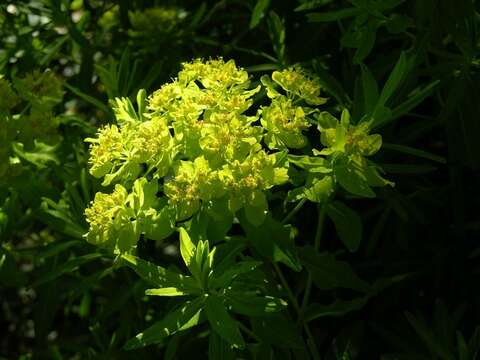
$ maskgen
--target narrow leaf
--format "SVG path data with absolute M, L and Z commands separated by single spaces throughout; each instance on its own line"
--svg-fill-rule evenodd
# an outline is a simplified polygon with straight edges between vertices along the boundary
M 187 301 L 178 309 L 168 314 L 161 320 L 157 322 L 143 332 L 137 335 L 126 343 L 124 347 L 125 350 L 130 350 L 160 342 L 167 337 L 174 334 L 179 331 L 188 329 L 198 324 L 200 317 L 201 307 L 204 301 L 204 297 L 200 297 L 192 301 Z
M 307 14 L 307 18 L 309 22 L 328 22 L 335 21 L 355 16 L 361 12 L 361 9 L 356 8 L 348 8 L 336 11 L 330 12 L 325 12 L 321 13 L 319 12 Z
M 253 10 L 249 27 L 251 29 L 255 28 L 260 22 L 263 17 L 265 16 L 265 12 L 269 6 L 270 0 L 258 0 Z
M 326 252 L 320 253 L 315 250 L 311 247 L 308 246 L 303 248 L 300 252 L 301 259 L 303 263 L 307 268 L 312 277 L 312 279 L 316 286 L 321 289 L 347 288 L 363 292 L 369 292 L 369 285 L 356 274 L 347 262 L 337 260 L 334 255 Z
M 193 292 L 197 288 L 196 283 L 191 277 L 185 276 L 171 270 L 166 269 L 149 262 L 128 254 L 122 254 L 121 257 L 127 264 L 130 267 L 144 280 L 150 284 L 163 288 L 167 288 L 174 287 L 186 292 Z
M 237 322 L 229 315 L 222 301 L 223 300 L 214 294 L 208 296 L 205 306 L 207 317 L 214 331 L 230 344 L 241 349 L 245 346 L 245 343 L 240 332 Z
M 357 250 L 361 241 L 363 229 L 361 219 L 357 212 L 353 210 L 340 201 L 335 201 L 327 206 L 327 215 L 331 218 L 335 225 L 335 227 L 340 238 L 347 248 L 352 252 Z
M 311 321 L 321 317 L 334 316 L 341 316 L 349 312 L 361 309 L 367 302 L 367 298 L 360 298 L 349 301 L 337 301 L 329 305 L 325 305 L 317 303 L 314 303 L 308 306 L 305 312 L 304 316 L 306 321 Z

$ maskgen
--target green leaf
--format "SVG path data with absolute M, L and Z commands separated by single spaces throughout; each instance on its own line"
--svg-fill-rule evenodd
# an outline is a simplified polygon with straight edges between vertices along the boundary
M 334 187 L 333 180 L 331 176 L 326 176 L 321 179 L 315 178 L 313 179 L 311 184 L 305 185 L 303 193 L 305 198 L 313 202 L 321 203 L 325 201 L 332 195 L 334 191 Z
M 315 8 L 320 7 L 327 4 L 332 2 L 334 0 L 314 0 L 310 1 L 304 2 L 296 8 L 295 9 L 296 12 L 301 11 L 309 10 Z
M 362 27 L 361 35 L 359 39 L 358 47 L 354 55 L 353 60 L 353 64 L 360 64 L 370 53 L 375 43 L 376 38 L 376 34 L 378 26 L 378 21 L 374 20 L 375 21 L 369 21 L 366 26 Z
M 322 87 L 337 100 L 342 107 L 346 107 L 352 102 L 348 94 L 345 90 L 340 82 L 333 76 L 330 73 L 319 61 L 313 60 L 312 64 L 313 68 L 318 76 L 318 79 Z
M 353 194 L 364 197 L 371 198 L 375 197 L 375 193 L 369 186 L 365 175 L 359 167 L 351 161 L 346 160 L 341 162 L 337 165 L 334 166 L 334 171 L 336 179 L 338 182 L 344 189 Z
M 383 169 L 390 174 L 425 174 L 436 171 L 437 167 L 431 165 L 423 164 L 416 165 L 410 164 L 381 164 L 382 169 Z
M 47 282 L 49 282 L 57 278 L 66 273 L 71 273 L 80 266 L 87 263 L 97 259 L 101 257 L 102 255 L 98 253 L 89 254 L 75 257 L 58 266 L 54 268 L 50 271 L 43 275 L 32 284 L 32 287 L 36 287 Z
M 415 89 L 408 97 L 404 102 L 394 108 L 391 112 L 390 116 L 385 116 L 376 121 L 374 127 L 376 129 L 382 127 L 406 114 L 415 108 L 427 98 L 432 95 L 435 90 L 440 83 L 440 80 L 436 80 L 421 89 L 419 88 Z
M 193 293 L 198 292 L 198 288 L 195 281 L 191 277 L 185 276 L 171 270 L 169 270 L 129 254 L 122 254 L 121 257 L 126 263 L 130 267 L 144 280 L 149 283 L 160 288 L 176 288 L 180 291 L 184 292 Z
M 166 315 L 162 320 L 158 321 L 153 325 L 137 335 L 126 343 L 124 347 L 125 350 L 130 350 L 161 342 L 167 337 L 174 334 L 179 331 L 188 329 L 198 324 L 199 323 L 201 308 L 205 300 L 204 297 L 199 297 L 192 301 L 188 301 L 174 311 Z
M 93 105 L 102 111 L 106 114 L 110 115 L 112 113 L 108 106 L 107 106 L 103 103 L 95 98 L 89 95 L 84 93 L 79 89 L 65 82 L 64 86 L 78 96 L 88 103 L 92 104 Z
M 39 142 L 35 141 L 35 146 L 32 151 L 28 151 L 24 150 L 24 144 L 19 142 L 12 142 L 12 148 L 16 155 L 21 158 L 27 161 L 36 166 L 40 169 L 46 168 L 48 163 L 53 163 L 59 166 L 60 162 L 56 154 L 57 146 L 52 146 Z
M 252 200 L 246 204 L 244 208 L 246 217 L 251 224 L 255 226 L 260 226 L 265 219 L 268 209 L 268 205 L 266 197 L 264 193 L 260 191 L 256 191 Z
M 275 313 L 284 310 L 288 304 L 281 299 L 269 296 L 260 296 L 240 291 L 229 290 L 225 293 L 225 297 L 232 311 L 247 316 L 265 316 L 271 313 Z
M 367 298 L 359 298 L 354 300 L 346 301 L 338 300 L 333 303 L 329 305 L 325 305 L 317 303 L 313 303 L 308 306 L 305 311 L 304 317 L 306 321 L 312 321 L 316 319 L 321 317 L 334 316 L 342 316 L 347 313 L 353 311 L 358 310 L 364 307 L 367 302 Z
M 327 215 L 331 218 L 335 225 L 335 227 L 340 238 L 345 245 L 351 252 L 355 252 L 358 248 L 361 241 L 363 229 L 361 219 L 357 212 L 353 210 L 340 201 L 335 201 L 327 206 Z
M 303 169 L 308 170 L 315 173 L 329 173 L 332 171 L 329 167 L 328 162 L 322 157 L 315 156 L 297 155 L 288 155 L 288 161 Z
M 270 214 L 268 214 L 263 224 L 258 227 L 251 225 L 249 221 L 246 220 L 244 216 L 239 216 L 241 226 L 245 230 L 248 239 L 252 246 L 263 256 L 273 261 L 281 262 L 296 271 L 301 271 L 301 265 L 299 261 L 291 234 L 292 228 L 288 225 L 283 225 L 279 222 L 273 219 Z
M 284 24 L 282 20 L 274 11 L 270 11 L 269 16 L 268 23 L 269 33 L 273 43 L 273 47 L 279 63 L 284 65 L 285 61 L 285 28 Z
M 361 13 L 361 9 L 355 8 L 346 8 L 341 10 L 330 12 L 317 13 L 313 13 L 307 14 L 307 18 L 309 22 L 329 22 L 347 18 L 355 16 Z
M 377 83 L 373 75 L 366 65 L 361 64 L 362 77 L 361 76 L 362 82 L 362 86 L 364 102 L 364 112 L 369 113 L 373 111 L 378 100 L 379 96 L 379 92 Z
M 270 4 L 270 0 L 257 0 L 257 2 L 253 10 L 249 27 L 251 29 L 255 28 L 260 22 L 263 17 L 265 16 L 265 12 Z
M 154 289 L 147 289 L 145 292 L 146 295 L 151 296 L 183 296 L 191 294 L 187 292 L 185 292 L 175 287 L 164 287 L 166 288 Z
M 369 285 L 363 280 L 358 277 L 347 262 L 337 260 L 334 255 L 326 252 L 320 253 L 315 251 L 312 247 L 308 246 L 303 248 L 300 252 L 302 262 L 307 268 L 312 277 L 312 279 L 316 286 L 321 289 L 347 288 L 363 292 L 369 292 Z
M 157 240 L 162 240 L 170 236 L 174 231 L 174 227 L 175 213 L 169 206 L 165 206 L 154 215 L 145 217 L 145 218 L 142 224 L 142 229 L 148 239 Z
M 389 76 L 381 92 L 378 104 L 385 105 L 386 103 L 394 93 L 403 80 L 406 76 L 408 72 L 409 68 L 409 59 L 408 61 L 404 52 L 402 52 L 395 66 Z
M 221 337 L 214 331 L 212 331 L 209 336 L 209 340 L 208 359 L 213 360 L 235 360 L 235 353 L 231 346 Z
M 468 360 L 472 358 L 469 355 L 468 345 L 467 345 L 465 340 L 461 333 L 457 331 L 456 333 L 457 339 L 458 359 L 459 360 Z
M 180 240 L 180 251 L 183 259 L 186 265 L 191 272 L 193 267 L 194 269 L 196 247 L 191 240 L 190 236 L 184 228 L 179 228 Z
M 26 275 L 18 269 L 15 259 L 10 252 L 2 247 L 0 247 L 0 285 L 6 287 L 10 286 L 15 287 L 19 287 L 23 285 L 27 280 Z
M 403 145 L 395 144 L 385 144 L 382 146 L 386 149 L 388 149 L 400 152 L 406 154 L 412 155 L 417 157 L 426 159 L 443 164 L 446 164 L 446 159 L 443 157 L 433 154 L 430 153 L 426 151 L 407 146 Z
M 220 273 L 216 271 L 212 274 L 212 279 L 210 280 L 209 287 L 212 288 L 225 288 L 240 275 L 252 271 L 262 263 L 258 261 L 243 261 L 233 265 L 226 270 L 222 270 Z
M 406 311 L 405 315 L 408 321 L 413 328 L 424 343 L 428 348 L 432 354 L 436 354 L 440 359 L 447 360 L 453 360 L 449 355 L 448 351 L 445 347 L 445 344 L 440 342 L 436 337 L 432 329 L 427 326 L 423 319 L 419 319 L 414 316 L 410 313 Z
M 205 309 L 209 322 L 216 333 L 230 344 L 238 348 L 244 348 L 245 344 L 237 323 L 228 313 L 223 303 L 222 299 L 215 295 L 211 294 L 207 298 L 205 305 Z
M 74 246 L 83 244 L 83 242 L 76 240 L 69 240 L 71 241 L 60 242 L 56 242 L 48 244 L 44 246 L 34 246 L 36 247 L 17 249 L 16 251 L 20 256 L 24 257 L 28 256 L 33 258 L 34 261 L 39 263 L 43 260 L 50 257 L 54 256 Z
M 294 322 L 283 313 L 275 313 L 265 317 L 252 317 L 250 320 L 252 324 L 254 333 L 265 343 L 274 345 L 283 348 L 302 349 L 306 348 L 305 344 L 298 331 L 298 329 Z

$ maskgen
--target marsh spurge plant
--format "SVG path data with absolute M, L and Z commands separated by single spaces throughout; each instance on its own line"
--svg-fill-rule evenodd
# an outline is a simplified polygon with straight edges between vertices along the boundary
M 103 179 L 103 185 L 114 189 L 108 193 L 98 193 L 85 214 L 90 226 L 86 241 L 108 248 L 153 286 L 145 294 L 155 296 L 183 296 L 180 306 L 126 344 L 131 348 L 162 341 L 166 336 L 191 327 L 207 319 L 214 333 L 232 346 L 243 349 L 245 343 L 240 329 L 250 335 L 249 329 L 234 317 L 234 313 L 254 318 L 283 310 L 287 303 L 270 292 L 276 285 L 266 280 L 260 269 L 279 260 L 297 271 L 302 269 L 294 250 L 284 252 L 282 244 L 275 244 L 280 250 L 272 255 L 264 246 L 269 242 L 291 242 L 294 230 L 276 220 L 269 211 L 269 201 L 277 186 L 291 189 L 285 201 L 310 201 L 328 204 L 338 187 L 357 196 L 375 196 L 371 187 L 388 184 L 380 175 L 376 166 L 366 158 L 381 148 L 381 136 L 368 134 L 370 123 L 352 124 L 347 110 L 343 111 L 340 120 L 318 108 L 328 100 L 322 96 L 319 81 L 298 67 L 273 72 L 272 77 L 262 76 L 260 85 L 253 87 L 248 73 L 233 62 L 219 60 L 185 62 L 177 78 L 147 97 L 143 90 L 138 93 L 136 110 L 127 98 L 116 99 L 113 108 L 118 122 L 100 129 L 96 138 L 90 138 L 90 171 L 93 176 Z M 134 256 L 139 237 L 158 241 L 171 236 L 176 230 L 179 234 L 181 255 L 190 275 L 180 274 Z M 258 238 L 264 229 L 283 232 L 285 239 Z M 323 149 L 311 149 L 307 135 L 320 136 Z M 234 222 L 240 222 L 247 238 L 229 233 Z

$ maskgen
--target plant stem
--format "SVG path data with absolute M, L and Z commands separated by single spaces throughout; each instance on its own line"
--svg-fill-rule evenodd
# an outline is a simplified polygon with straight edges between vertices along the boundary
M 304 198 L 292 209 L 282 221 L 282 224 L 284 224 L 288 222 L 298 211 L 302 208 L 306 201 L 306 199 Z
M 297 300 L 289 286 L 281 270 L 277 264 L 278 263 L 272 262 L 273 266 L 281 282 L 283 287 L 284 287 L 291 302 L 293 306 L 297 312 L 297 314 L 300 310 L 299 304 Z
M 314 341 L 313 335 L 312 334 L 307 323 L 305 323 L 304 326 L 305 332 L 307 335 L 307 344 L 314 360 L 320 360 L 320 358 L 318 350 Z
M 284 287 L 291 302 L 296 311 L 299 318 L 301 317 L 301 310 L 297 300 L 289 286 L 279 266 L 273 261 L 273 265 L 278 276 L 279 277 L 283 287 Z M 307 344 L 314 360 L 321 360 L 318 353 L 313 336 L 311 332 L 307 323 L 304 323 L 303 326 L 305 330 L 307 337 Z
M 238 324 L 240 328 L 241 329 L 252 338 L 259 342 L 263 341 L 251 330 L 243 324 L 240 322 L 238 322 Z
M 329 203 L 325 202 L 319 207 L 318 222 L 314 242 L 314 248 L 317 252 L 319 250 L 322 236 L 326 211 L 328 204 Z M 303 317 L 306 307 L 308 304 L 312 286 L 312 278 L 309 272 L 306 285 L 303 299 L 300 310 L 299 317 L 299 322 L 303 322 Z

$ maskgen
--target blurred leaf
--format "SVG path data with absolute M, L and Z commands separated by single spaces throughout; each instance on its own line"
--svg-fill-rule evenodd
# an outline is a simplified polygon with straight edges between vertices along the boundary
M 205 309 L 209 322 L 216 333 L 230 344 L 238 348 L 243 348 L 245 344 L 236 321 L 229 315 L 222 301 L 222 299 L 215 295 L 212 294 L 207 297 L 205 304 Z
M 348 8 L 336 11 L 331 12 L 319 13 L 313 13 L 307 14 L 308 21 L 313 22 L 326 22 L 335 21 L 355 16 L 361 13 L 361 9 L 356 8 Z
M 422 158 L 434 161 L 442 164 L 446 164 L 446 159 L 440 156 L 432 154 L 426 151 L 413 148 L 408 146 L 395 144 L 391 144 L 385 143 L 387 144 L 382 144 L 383 148 L 392 150 Z
M 209 338 L 208 359 L 217 360 L 235 360 L 235 353 L 230 345 L 220 336 L 213 330 L 210 334 Z
M 267 10 L 270 3 L 270 0 L 257 0 L 257 2 L 252 12 L 252 14 L 249 27 L 251 29 L 255 28 L 260 22 L 261 20 L 265 15 L 266 10 Z
M 345 245 L 351 252 L 355 252 L 358 248 L 362 239 L 363 228 L 361 219 L 357 212 L 353 210 L 340 201 L 335 201 L 328 204 L 327 211 L 327 215 L 331 218 L 335 225 L 335 227 L 340 238 Z
M 87 94 L 86 94 L 79 89 L 65 82 L 64 86 L 71 91 L 76 95 L 88 103 L 92 105 L 93 105 L 106 114 L 109 115 L 112 113 L 109 107 L 107 107 L 104 103 L 93 97 Z
M 96 253 L 93 253 L 75 257 L 68 260 L 64 263 L 55 267 L 51 270 L 46 273 L 41 275 L 38 279 L 33 282 L 32 287 L 36 287 L 53 280 L 63 275 L 63 274 L 70 273 L 77 269 L 78 267 L 97 259 L 103 256 L 102 254 Z
M 301 265 L 298 259 L 293 241 L 291 237 L 291 227 L 288 225 L 283 225 L 279 222 L 273 219 L 270 214 L 268 214 L 263 224 L 258 227 L 251 225 L 244 217 L 240 216 L 240 222 L 247 235 L 247 237 L 252 246 L 263 256 L 273 261 L 278 261 L 283 263 L 296 271 L 301 271 Z
M 329 305 L 325 305 L 317 303 L 310 304 L 306 309 L 304 316 L 306 321 L 312 321 L 316 319 L 321 317 L 332 316 L 341 316 L 349 312 L 361 309 L 365 306 L 367 302 L 367 298 L 359 298 L 354 300 L 346 301 L 338 300 L 333 303 Z
M 320 253 L 308 245 L 300 250 L 300 255 L 302 262 L 308 270 L 312 277 L 312 279 L 316 286 L 321 289 L 346 288 L 356 290 L 362 292 L 369 292 L 369 285 L 363 280 L 358 277 L 348 263 L 336 259 L 334 255 L 325 252 Z
M 270 313 L 275 313 L 283 310 L 288 304 L 281 299 L 269 296 L 258 296 L 254 294 L 250 294 L 240 291 L 229 290 L 225 294 L 226 299 L 233 312 L 234 312 L 248 316 L 266 316 Z
M 281 64 L 285 64 L 285 26 L 282 20 L 274 11 L 270 11 L 268 21 L 268 25 L 269 33 L 273 43 L 273 48 L 277 57 L 278 62 Z

